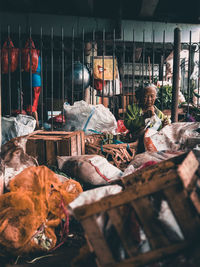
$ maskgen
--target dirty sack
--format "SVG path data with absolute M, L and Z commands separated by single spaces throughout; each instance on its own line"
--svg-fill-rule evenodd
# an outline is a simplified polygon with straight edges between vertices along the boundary
M 63 183 L 60 182 L 56 174 L 45 166 L 41 166 L 37 167 L 29 167 L 16 176 L 10 183 L 10 192 L 4 194 L 0 196 L 0 244 L 2 251 L 14 254 L 15 256 L 37 251 L 47 251 L 55 247 L 57 240 L 55 233 L 55 227 L 59 225 L 62 219 L 65 219 L 65 223 L 68 223 L 68 214 L 66 206 L 82 192 L 82 189 L 79 183 L 71 179 L 68 180 Z M 63 232 L 63 237 L 64 235 L 68 233 Z M 64 230 L 67 227 L 66 224 Z
M 2 177 L 4 185 L 7 190 L 9 190 L 9 183 L 14 176 L 15 176 L 25 169 L 30 166 L 38 166 L 38 164 L 37 160 L 33 157 L 25 153 L 25 148 L 27 140 L 27 138 L 25 137 L 17 137 L 19 138 L 14 138 L 6 143 L 1 147 L 1 151 L 0 156 L 1 154 L 1 160 L 0 164 L 3 171 L 3 173 Z
M 82 100 L 83 101 L 78 101 L 73 104 L 72 106 L 66 103 L 64 103 L 64 114 L 66 123 L 62 130 L 71 131 L 83 130 L 86 134 L 91 134 L 93 130 L 94 131 L 99 132 L 106 132 L 110 133 L 115 134 L 117 129 L 117 122 L 114 116 L 110 111 L 108 108 L 104 107 L 105 106 L 101 104 L 95 105 L 87 104 L 86 102 Z
M 101 156 L 97 155 L 82 155 L 80 156 L 57 156 L 58 166 L 60 170 L 69 176 L 78 180 L 78 181 L 93 185 L 103 185 L 107 184 L 112 181 L 119 179 L 122 176 L 123 172 L 119 169 L 108 162 L 107 159 Z
M 2 145 L 13 138 L 26 135 L 32 133 L 34 130 L 36 125 L 36 121 L 33 117 L 26 115 L 19 114 L 15 117 L 2 117 L 1 121 L 2 123 Z
M 200 140 L 200 123 L 198 122 L 178 122 L 166 126 L 158 132 L 151 128 L 146 130 L 144 137 L 144 142 L 145 150 L 153 152 L 165 150 L 173 150 L 175 151 L 183 149 L 187 150 L 188 148 L 191 149 L 192 147 L 188 147 L 188 143 L 190 139 L 195 138 Z
M 143 153 L 137 154 L 134 158 L 130 163 L 126 169 L 124 170 L 123 177 L 132 173 L 141 168 L 143 168 L 152 165 L 155 163 L 163 161 L 173 157 L 175 157 L 185 152 L 183 151 L 171 151 L 165 150 L 167 151 L 163 151 L 153 152 L 147 151 Z

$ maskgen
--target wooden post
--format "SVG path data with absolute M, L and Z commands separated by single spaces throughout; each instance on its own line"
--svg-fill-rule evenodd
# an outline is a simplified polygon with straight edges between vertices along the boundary
M 172 122 L 177 122 L 178 120 L 178 103 L 179 85 L 179 77 L 180 59 L 181 41 L 181 33 L 179 28 L 176 28 L 174 31 L 174 46 L 173 65 L 173 78 L 172 97 L 172 103 L 171 114 Z

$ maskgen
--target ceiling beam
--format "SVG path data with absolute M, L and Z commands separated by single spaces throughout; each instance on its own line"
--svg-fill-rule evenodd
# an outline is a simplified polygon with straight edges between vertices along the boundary
M 139 15 L 140 18 L 149 18 L 153 17 L 154 13 L 159 2 L 159 0 L 142 0 L 141 7 Z

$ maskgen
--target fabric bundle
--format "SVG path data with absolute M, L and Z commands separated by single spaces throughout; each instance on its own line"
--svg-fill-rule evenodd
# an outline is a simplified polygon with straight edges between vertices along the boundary
M 79 183 L 71 179 L 66 180 L 63 184 L 60 182 L 56 174 L 45 166 L 41 166 L 37 167 L 29 167 L 16 176 L 10 183 L 10 192 L 7 193 L 0 196 L 0 245 L 8 252 L 17 255 L 37 251 L 47 251 L 55 247 L 57 240 L 54 230 L 66 216 L 66 206 L 82 192 L 82 189 Z

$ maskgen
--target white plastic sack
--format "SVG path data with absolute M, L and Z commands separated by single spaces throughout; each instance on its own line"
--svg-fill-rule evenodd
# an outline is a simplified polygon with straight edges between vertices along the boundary
M 79 194 L 79 196 L 68 205 L 71 211 L 77 208 L 78 207 L 90 204 L 94 202 L 98 201 L 103 198 L 107 196 L 116 194 L 122 191 L 122 187 L 118 185 L 110 185 L 108 186 L 104 186 L 97 188 L 85 191 Z
M 2 145 L 11 139 L 17 137 L 26 135 L 32 133 L 34 130 L 36 125 L 36 121 L 33 117 L 26 115 L 25 115 L 20 114 L 15 117 L 11 117 L 7 118 L 8 117 L 2 117 Z
M 103 185 L 107 184 L 112 181 L 120 178 L 123 174 L 123 172 L 119 169 L 108 162 L 107 159 L 101 156 L 97 155 L 83 155 L 79 156 L 58 156 L 57 158 L 58 162 L 58 166 L 61 171 L 67 174 L 67 176 L 77 179 L 80 181 L 94 185 Z
M 123 177 L 124 176 L 128 175 L 134 172 L 140 168 L 146 163 L 152 161 L 156 162 L 160 162 L 168 159 L 179 155 L 185 152 L 181 151 L 162 151 L 154 152 L 146 151 L 146 152 L 138 154 L 137 154 L 124 171 Z
M 84 130 L 85 134 L 90 134 L 93 132 L 89 130 L 91 130 L 99 132 L 108 132 L 114 134 L 116 133 L 117 126 L 117 122 L 114 116 L 109 110 L 109 109 L 105 107 L 101 104 L 96 105 L 96 106 L 89 104 L 82 100 L 82 101 L 75 102 L 72 106 L 68 104 L 64 103 L 64 107 L 65 117 L 66 123 L 63 129 L 69 131 Z
M 146 151 L 156 152 L 157 151 L 168 150 L 172 150 L 176 151 L 182 149 L 187 149 L 187 143 L 190 138 L 200 138 L 200 133 L 199 135 L 198 128 L 200 131 L 200 123 L 198 122 L 176 122 L 178 123 L 173 123 L 164 127 L 164 128 L 152 135 L 148 133 L 150 133 L 150 129 L 149 128 L 145 134 L 144 141 L 144 143 Z

